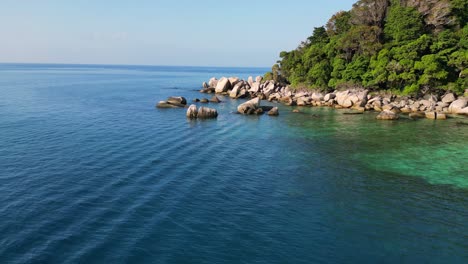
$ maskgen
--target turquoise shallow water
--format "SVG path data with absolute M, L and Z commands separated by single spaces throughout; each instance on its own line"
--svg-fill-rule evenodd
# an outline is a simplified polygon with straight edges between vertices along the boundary
M 171 95 L 183 95 L 189 99 L 204 97 L 197 92 L 202 82 L 213 76 L 234 75 L 244 77 L 263 73 L 266 69 L 67 65 L 22 65 L 2 64 L 0 68 L 0 238 L 0 263 L 360 263 L 468 263 L 468 127 L 452 119 L 444 122 L 401 120 L 397 122 L 377 122 L 374 113 L 350 116 L 328 108 L 301 108 L 302 114 L 291 114 L 291 108 L 280 106 L 281 116 L 247 117 L 233 114 L 239 101 L 223 98 L 224 102 L 216 106 L 220 114 L 217 120 L 186 121 L 184 109 L 155 109 L 153 104 Z

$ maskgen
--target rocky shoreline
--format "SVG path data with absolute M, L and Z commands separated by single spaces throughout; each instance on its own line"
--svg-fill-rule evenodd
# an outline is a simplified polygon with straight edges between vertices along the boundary
M 406 96 L 398 96 L 387 93 L 374 93 L 364 89 L 350 89 L 325 93 L 319 91 L 295 90 L 286 85 L 272 81 L 263 81 L 263 77 L 257 76 L 256 78 L 250 77 L 246 80 L 235 77 L 217 79 L 213 77 L 209 81 L 202 84 L 201 93 L 213 94 L 211 99 L 194 99 L 194 102 L 207 103 L 221 103 L 217 95 L 227 96 L 233 99 L 245 98 L 250 100 L 239 105 L 237 109 L 238 114 L 251 115 L 267 114 L 273 116 L 279 115 L 278 107 L 260 106 L 261 100 L 281 103 L 288 106 L 331 107 L 338 109 L 350 109 L 349 114 L 360 114 L 366 111 L 374 111 L 379 112 L 376 118 L 380 120 L 397 120 L 402 115 L 408 115 L 410 119 L 425 118 L 439 120 L 444 120 L 453 115 L 461 115 L 468 116 L 468 98 L 463 96 L 458 97 L 453 93 L 448 92 L 440 96 L 436 94 L 428 94 L 420 98 L 413 98 Z M 186 116 L 191 119 L 202 118 L 216 118 L 218 114 L 216 109 L 205 107 L 197 107 L 193 104 L 187 107 L 187 100 L 183 97 L 170 97 L 166 100 L 159 102 L 155 107 L 162 108 L 173 108 L 188 107 Z
M 453 93 L 448 92 L 441 96 L 434 94 L 428 94 L 420 98 L 413 98 L 406 96 L 398 96 L 391 94 L 386 94 L 372 93 L 368 90 L 362 89 L 349 89 L 341 91 L 335 91 L 328 93 L 323 93 L 318 91 L 298 90 L 291 89 L 288 85 L 284 85 L 270 80 L 264 82 L 262 76 L 257 76 L 256 78 L 250 77 L 246 80 L 235 77 L 217 79 L 213 77 L 209 81 L 202 84 L 203 88 L 199 92 L 211 94 L 221 94 L 234 99 L 243 98 L 258 98 L 258 100 L 267 100 L 271 102 L 279 102 L 289 106 L 326 106 L 341 109 L 352 109 L 354 113 L 362 113 L 366 111 L 375 111 L 380 112 L 376 119 L 385 120 L 394 120 L 399 119 L 400 114 L 408 114 L 410 118 L 424 118 L 441 120 L 445 119 L 450 115 L 468 115 L 468 98 L 462 96 L 458 97 Z M 248 111 L 238 108 L 238 112 L 242 114 L 260 114 L 254 110 Z

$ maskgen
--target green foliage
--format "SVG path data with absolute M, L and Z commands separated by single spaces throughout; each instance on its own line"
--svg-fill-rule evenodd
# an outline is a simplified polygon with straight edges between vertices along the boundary
M 422 35 L 424 26 L 422 16 L 418 11 L 413 8 L 409 7 L 404 7 L 397 5 L 391 7 L 388 15 L 386 21 L 384 32 L 387 40 L 395 42 L 397 44 L 401 42 L 408 41 L 416 39 L 421 35 Z
M 410 0 L 359 0 L 350 11 L 341 11 L 332 16 L 324 27 L 316 27 L 310 37 L 299 45 L 297 49 L 288 52 L 284 51 L 280 53 L 280 59 L 266 78 L 292 83 L 292 87 L 302 85 L 321 89 L 335 88 L 351 84 L 376 89 L 387 89 L 391 91 L 399 91 L 403 94 L 416 94 L 423 88 L 443 88 L 462 93 L 468 85 L 468 29 L 467 22 L 468 0 L 426 0 L 422 1 Z

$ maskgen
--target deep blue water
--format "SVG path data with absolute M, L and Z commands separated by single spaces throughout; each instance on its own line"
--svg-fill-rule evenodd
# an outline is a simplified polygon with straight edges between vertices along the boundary
M 280 117 L 249 117 L 233 114 L 239 101 L 222 98 L 224 103 L 210 106 L 218 108 L 218 120 L 192 121 L 185 119 L 185 109 L 155 109 L 155 103 L 172 95 L 183 95 L 189 100 L 205 96 L 197 92 L 203 82 L 214 76 L 239 76 L 245 78 L 263 73 L 268 69 L 126 66 L 0 64 L 0 263 L 468 263 L 468 128 L 451 119 L 446 122 L 420 121 L 378 122 L 372 112 L 359 116 L 345 116 L 339 111 L 326 108 L 300 109 L 305 113 L 293 115 L 291 108 L 280 106 Z

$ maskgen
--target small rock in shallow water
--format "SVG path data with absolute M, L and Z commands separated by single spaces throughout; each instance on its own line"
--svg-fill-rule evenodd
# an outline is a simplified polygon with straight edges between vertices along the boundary
M 432 112 L 427 112 L 426 111 L 425 116 L 427 119 L 440 120 L 445 120 L 447 119 L 446 115 L 442 113 Z
M 273 116 L 277 116 L 279 115 L 279 111 L 278 107 L 273 107 L 269 112 L 268 110 L 268 115 Z
M 383 110 L 376 118 L 379 120 L 395 120 L 399 119 L 399 115 L 389 110 Z

